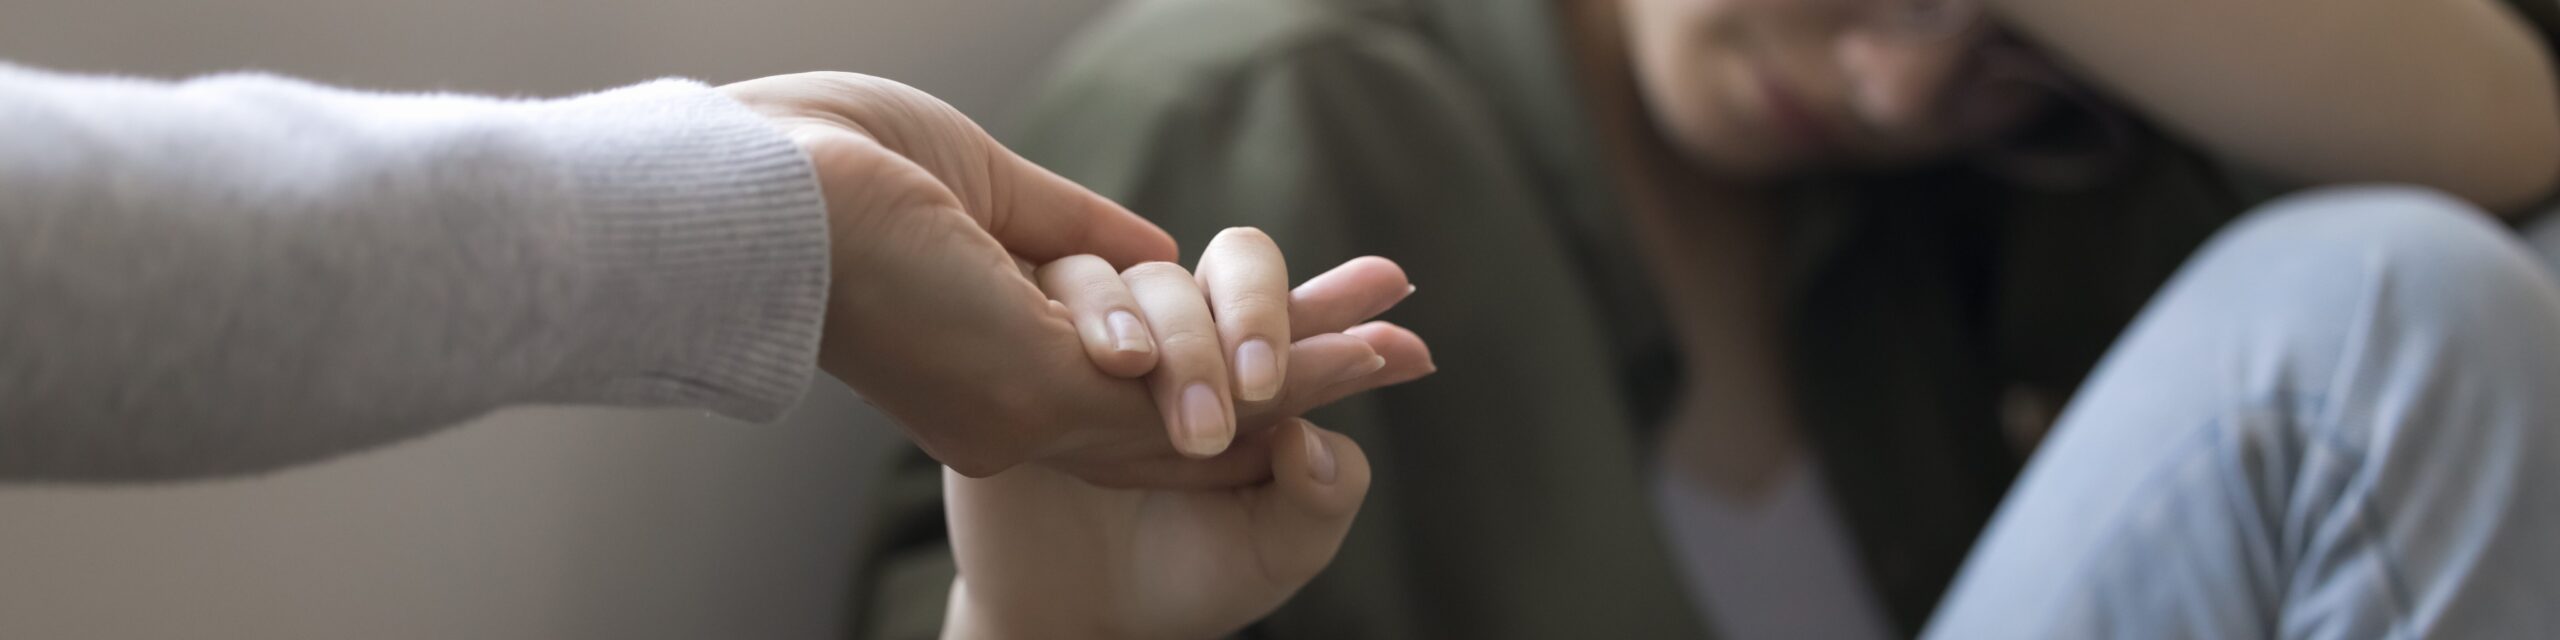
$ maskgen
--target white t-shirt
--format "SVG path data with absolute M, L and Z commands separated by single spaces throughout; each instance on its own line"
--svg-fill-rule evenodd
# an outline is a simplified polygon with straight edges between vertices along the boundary
M 1713 631 L 1726 640 L 1821 639 L 1884 640 L 1895 636 L 1875 592 L 1867 586 L 1850 537 L 1835 510 L 1818 465 L 1807 456 L 1785 466 L 1774 490 L 1755 504 L 1745 504 L 1692 482 L 1669 455 L 1657 455 L 1652 476 L 1654 502 L 1695 607 Z

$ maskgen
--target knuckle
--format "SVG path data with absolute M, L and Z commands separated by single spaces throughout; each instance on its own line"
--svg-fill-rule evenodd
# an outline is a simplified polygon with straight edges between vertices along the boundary
M 1273 286 L 1284 288 L 1287 277 L 1284 256 L 1275 242 L 1259 230 L 1247 227 L 1238 227 L 1222 233 L 1204 249 L 1200 264 L 1203 277 L 1225 285 L 1258 287 Z
M 1197 352 L 1216 354 L 1222 346 L 1218 336 L 1214 332 L 1191 328 L 1178 328 L 1164 333 L 1158 336 L 1158 341 L 1161 348 L 1170 353 L 1186 353 Z
M 1124 291 L 1126 287 L 1119 272 L 1097 257 L 1089 255 L 1077 255 L 1055 261 L 1038 268 L 1038 277 L 1044 289 L 1060 294 L 1077 294 L 1080 299 L 1109 301 L 1119 298 L 1118 292 Z
M 1226 228 L 1213 238 L 1212 243 L 1222 244 L 1233 242 L 1245 242 L 1276 246 L 1276 244 L 1268 234 L 1259 228 L 1247 226 Z
M 1172 279 L 1188 279 L 1191 273 L 1176 263 L 1158 261 L 1142 263 L 1131 267 L 1122 273 L 1124 277 L 1133 281 L 1147 279 L 1167 278 Z
M 1077 254 L 1054 260 L 1043 269 L 1053 269 L 1066 274 L 1081 275 L 1098 273 L 1109 274 L 1117 274 L 1102 257 L 1091 254 Z
M 1127 284 L 1117 275 L 1109 271 L 1106 271 L 1078 280 L 1075 286 L 1085 299 L 1104 304 L 1116 304 L 1124 302 L 1129 296 Z
M 1274 318 L 1285 321 L 1287 317 L 1288 304 L 1281 298 L 1268 292 L 1257 291 L 1222 297 L 1217 304 L 1222 318 L 1259 319 L 1267 320 Z

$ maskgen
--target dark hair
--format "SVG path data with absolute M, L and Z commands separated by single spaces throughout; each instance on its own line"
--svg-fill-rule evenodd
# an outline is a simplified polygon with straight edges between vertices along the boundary
M 2016 187 L 2041 190 L 2077 190 L 2115 179 L 2131 165 L 2142 138 L 2142 126 L 2132 114 L 2089 86 L 2070 77 L 2050 57 L 2018 37 L 2004 31 L 1988 38 L 1951 91 L 1950 120 L 1961 123 L 1980 109 L 1996 108 L 1979 100 L 1984 96 L 2026 97 L 2034 102 L 2024 117 L 1982 134 L 1981 140 L 1962 152 L 1963 161 Z

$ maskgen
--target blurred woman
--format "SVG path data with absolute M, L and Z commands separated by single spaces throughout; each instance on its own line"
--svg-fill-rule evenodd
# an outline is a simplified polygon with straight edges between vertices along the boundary
M 1248 634 L 1279 638 L 1884 637 L 1934 630 L 1945 636 L 2517 635 L 2558 623 L 2517 596 L 2560 588 L 2560 556 L 2526 542 L 2555 535 L 2560 506 L 2524 496 L 2560 482 L 2551 376 L 2560 374 L 2560 293 L 2497 223 L 2523 221 L 2560 181 L 2560 116 L 2549 47 L 2560 9 L 2545 2 L 1854 0 L 1148 0 L 1122 7 L 1067 56 L 1013 140 L 1026 155 L 1159 221 L 1189 245 L 1228 225 L 1261 226 L 1302 266 L 1373 254 L 1394 257 L 1422 289 L 1394 317 L 1432 341 L 1441 374 L 1312 416 L 1362 443 L 1375 474 L 1372 492 L 1333 565 Z M 874 636 L 933 630 L 952 581 L 931 474 L 888 484 L 856 618 Z M 2396 186 L 2298 191 L 2345 182 Z

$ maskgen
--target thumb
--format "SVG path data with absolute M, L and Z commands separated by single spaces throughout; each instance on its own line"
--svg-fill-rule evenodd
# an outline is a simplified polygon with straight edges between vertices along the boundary
M 1026 159 L 990 140 L 988 144 L 994 175 L 991 182 L 1002 187 L 987 216 L 989 232 L 1009 250 L 1039 264 L 1077 254 L 1094 254 L 1123 270 L 1142 262 L 1179 260 L 1175 240 L 1161 228 L 1104 197 Z
M 1322 430 L 1303 420 L 1295 420 L 1279 434 L 1273 447 L 1273 482 L 1254 489 L 1255 548 L 1265 575 L 1277 585 L 1295 589 L 1311 579 L 1334 558 L 1363 501 L 1371 479 L 1370 467 L 1360 447 L 1346 436 Z
M 993 474 L 1056 444 L 1071 426 L 1051 416 L 1057 399 L 1087 397 L 1114 391 L 1118 381 L 1093 368 L 1072 322 L 1023 275 L 1015 258 L 958 207 L 947 205 L 884 218 L 895 222 L 837 234 L 838 276 L 830 285 L 826 323 L 819 347 L 822 367 L 902 426 L 934 458 L 973 478 Z

